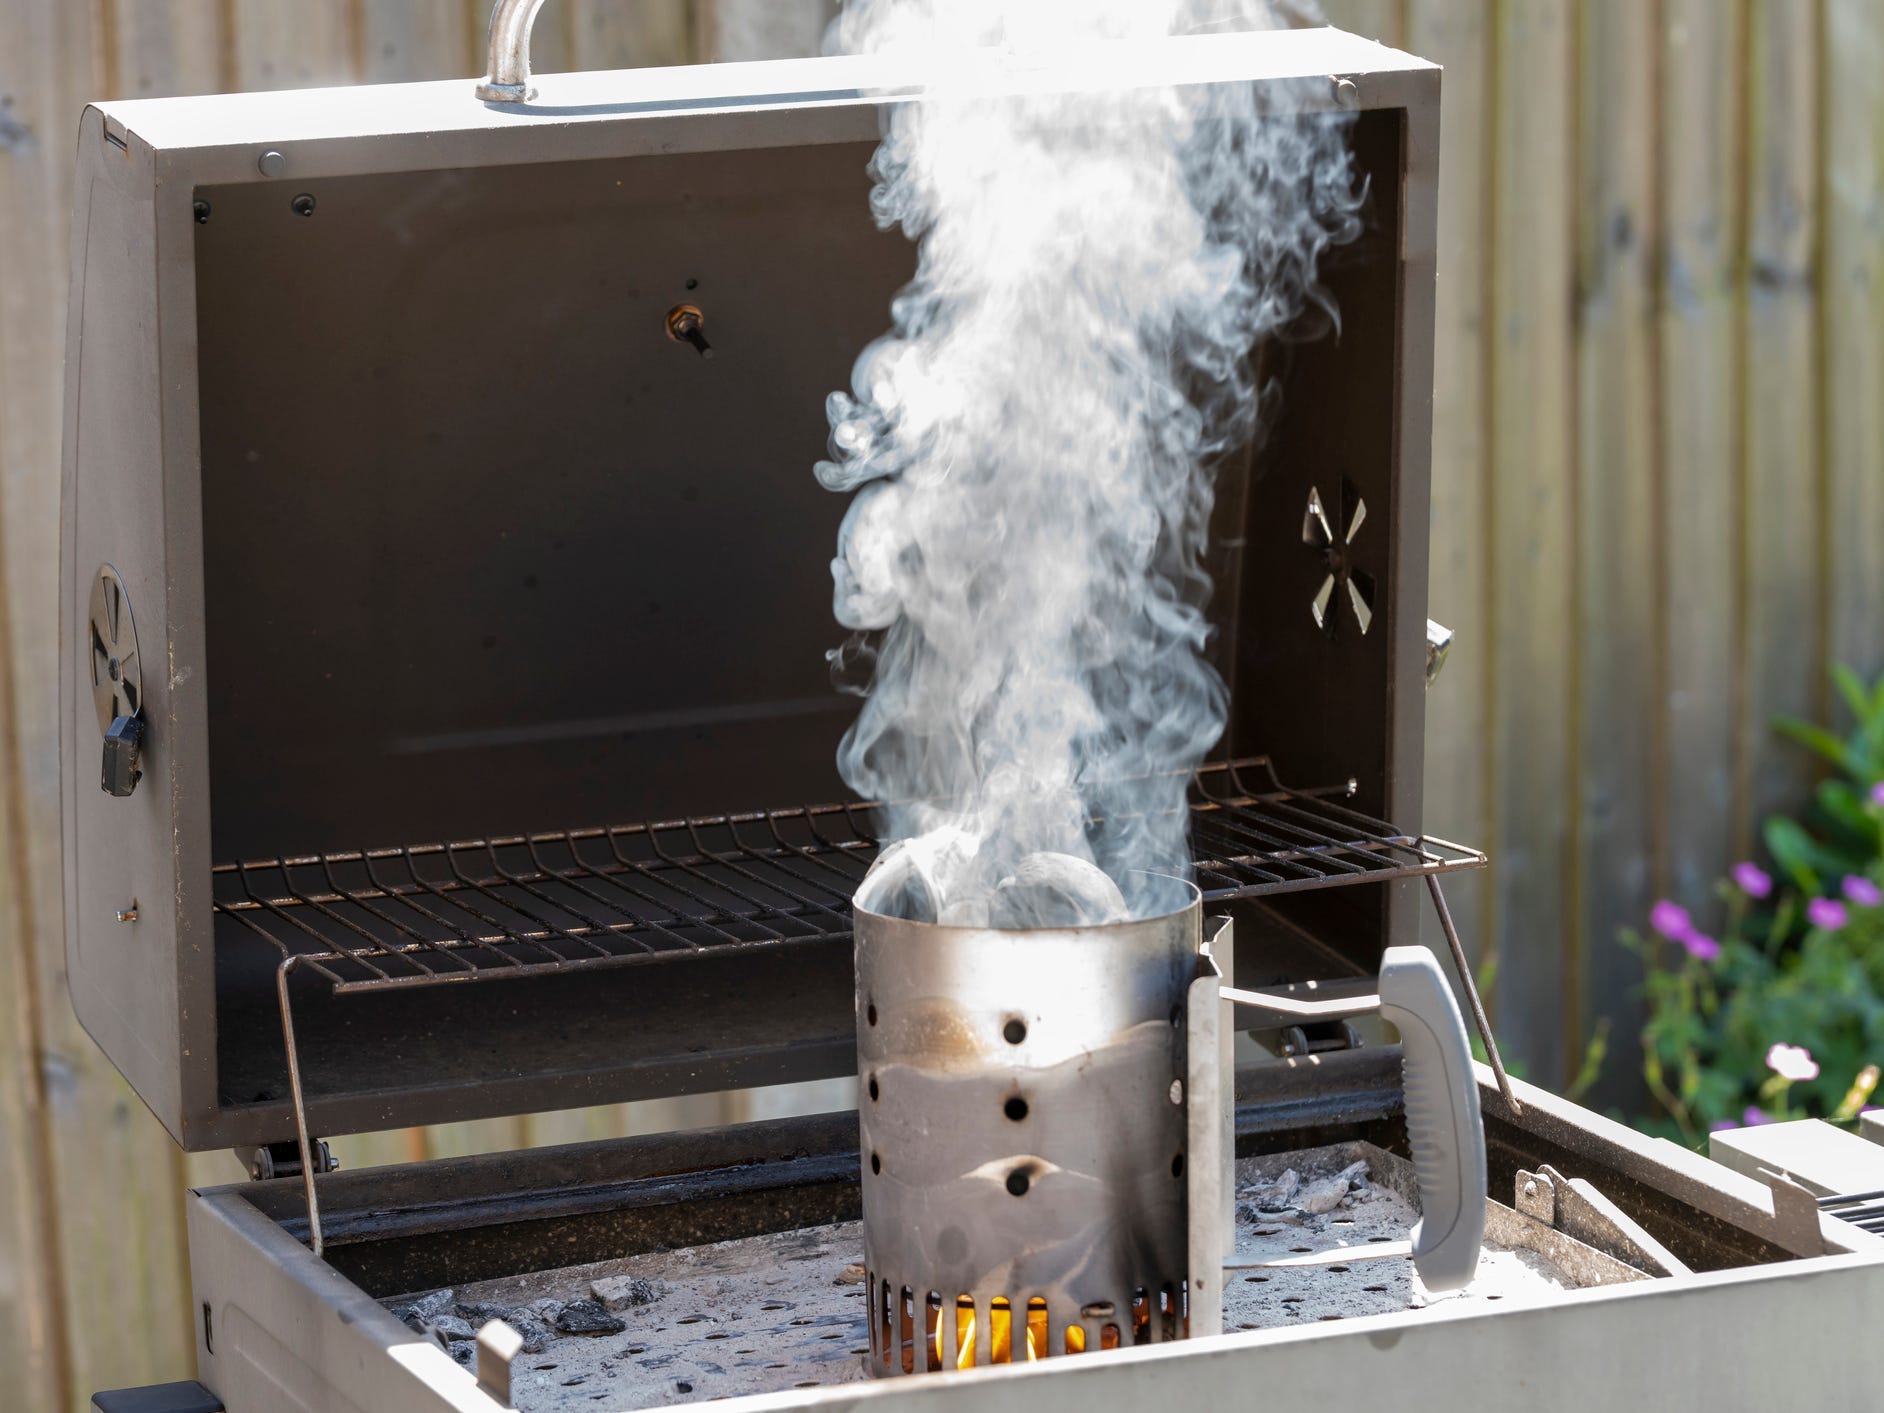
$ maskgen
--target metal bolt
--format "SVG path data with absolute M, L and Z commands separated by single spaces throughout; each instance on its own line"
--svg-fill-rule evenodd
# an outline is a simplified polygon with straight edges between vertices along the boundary
M 210 218 L 212 209 L 210 203 L 205 200 L 198 199 L 193 202 L 193 211 L 195 222 L 199 224 L 206 224 Z
M 1334 83 L 1334 94 L 1337 105 L 1343 109 L 1351 110 L 1359 107 L 1360 99 L 1358 89 L 1353 80 L 1346 78 L 1335 78 Z
M 305 217 L 311 217 L 315 210 L 316 204 L 315 198 L 310 194 L 303 193 L 294 197 L 291 203 L 291 209 L 298 215 Z
M 671 309 L 666 318 L 666 329 L 669 337 L 678 342 L 685 342 L 691 345 L 701 357 L 709 359 L 713 357 L 713 350 L 702 332 L 705 320 L 704 314 L 698 307 L 691 304 L 681 304 Z
M 285 158 L 281 152 L 269 149 L 261 154 L 257 163 L 258 169 L 264 177 L 275 178 L 283 174 L 286 165 Z
M 117 910 L 115 916 L 118 923 L 131 923 L 138 920 L 139 912 L 138 902 L 134 899 L 128 908 Z
M 1182 1079 L 1173 1079 L 1168 1092 L 1169 1101 L 1175 1106 L 1183 1104 L 1184 1092 Z

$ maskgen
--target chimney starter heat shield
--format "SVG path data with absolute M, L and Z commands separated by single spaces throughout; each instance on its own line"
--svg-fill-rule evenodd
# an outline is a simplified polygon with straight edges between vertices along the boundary
M 855 936 L 863 1197 L 872 1372 L 882 1375 L 984 1365 L 1216 1332 L 1222 1184 L 1218 969 L 1201 943 L 1201 909 L 1195 889 L 1172 880 L 1173 910 L 1148 919 L 1098 926 L 1023 931 L 920 923 L 857 911 Z

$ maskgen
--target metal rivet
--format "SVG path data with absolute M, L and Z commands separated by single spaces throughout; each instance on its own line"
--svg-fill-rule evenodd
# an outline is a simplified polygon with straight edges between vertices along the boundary
M 291 209 L 298 215 L 305 217 L 311 217 L 315 210 L 316 204 L 315 198 L 310 194 L 303 193 L 294 197 L 291 203 Z
M 1002 1031 L 1004 1038 L 1010 1045 L 1019 1045 L 1026 1039 L 1027 1029 L 1025 1023 L 1017 1018 L 1007 1020 Z
M 1030 1188 L 1030 1178 L 1026 1171 L 1021 1169 L 1015 1169 L 1008 1174 L 1005 1185 L 1006 1189 L 1010 1194 L 1017 1197 L 1024 1196 Z
M 257 163 L 258 169 L 263 176 L 273 178 L 281 176 L 285 170 L 286 162 L 282 153 L 275 150 L 269 150 L 261 153 Z
M 1168 1092 L 1169 1101 L 1175 1106 L 1183 1104 L 1184 1094 L 1184 1087 L 1181 1079 L 1173 1079 Z
M 205 200 L 198 199 L 193 202 L 193 215 L 197 224 L 205 224 L 209 221 L 212 211 L 210 203 Z
M 1350 78 L 1335 78 L 1334 83 L 1334 94 L 1338 106 L 1344 109 L 1353 109 L 1359 106 L 1360 99 L 1357 86 Z

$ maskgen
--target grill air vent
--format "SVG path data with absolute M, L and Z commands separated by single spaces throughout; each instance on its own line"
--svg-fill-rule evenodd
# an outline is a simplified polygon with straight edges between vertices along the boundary
M 1331 524 L 1318 488 L 1310 488 L 1303 524 L 1302 540 L 1324 564 L 1325 576 L 1309 607 L 1317 626 L 1331 637 L 1337 637 L 1342 612 L 1340 599 L 1346 598 L 1362 636 L 1369 632 L 1376 608 L 1376 582 L 1373 576 L 1353 566 L 1351 548 L 1367 517 L 1367 506 L 1353 485 L 1344 478 L 1340 486 L 1341 498 L 1339 523 L 1344 528 L 1338 537 Z

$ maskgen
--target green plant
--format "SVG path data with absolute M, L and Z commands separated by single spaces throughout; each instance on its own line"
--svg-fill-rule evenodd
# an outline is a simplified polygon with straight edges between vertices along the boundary
M 1823 757 L 1838 773 L 1820 786 L 1806 820 L 1769 819 L 1763 832 L 1780 880 L 1751 862 L 1739 863 L 1717 889 L 1726 905 L 1725 926 L 1718 941 L 1702 932 L 1683 908 L 1665 899 L 1652 910 L 1648 933 L 1627 933 L 1623 941 L 1644 957 L 1648 1018 L 1642 1033 L 1644 1078 L 1663 1112 L 1638 1125 L 1698 1144 L 1710 1128 L 1810 1116 L 1849 1122 L 1868 1103 L 1884 1058 L 1884 677 L 1868 689 L 1853 672 L 1840 668 L 1834 679 L 1856 722 L 1846 739 L 1802 721 L 1781 721 L 1776 729 Z

